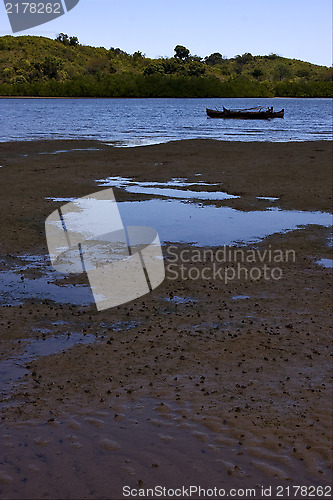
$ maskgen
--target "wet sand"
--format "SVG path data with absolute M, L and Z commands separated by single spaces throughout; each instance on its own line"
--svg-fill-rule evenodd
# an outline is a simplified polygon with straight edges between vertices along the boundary
M 331 451 L 331 269 L 318 265 L 318 259 L 331 258 L 328 228 L 313 225 L 287 233 L 272 235 L 243 249 L 295 251 L 295 261 L 281 262 L 282 279 L 254 280 L 242 278 L 226 282 L 221 279 L 174 279 L 168 270 L 164 283 L 147 296 L 113 309 L 97 312 L 94 305 L 60 304 L 49 300 L 25 299 L 21 304 L 1 307 L 1 362 L 26 363 L 19 377 L 13 369 L 11 384 L 2 386 L 2 421 L 0 431 L 4 445 L 0 467 L 0 496 L 6 498 L 121 498 L 124 484 L 136 488 L 151 488 L 157 485 L 173 488 L 191 484 L 207 488 L 256 488 L 256 498 L 262 498 L 260 486 L 329 485 L 332 477 Z M 0 144 L 0 163 L 2 230 L 0 272 L 15 268 L 22 282 L 39 278 L 45 271 L 45 267 L 23 267 L 25 255 L 47 255 L 44 227 L 45 218 L 60 204 L 44 198 L 80 197 L 99 190 L 95 180 L 111 176 L 131 177 L 137 181 L 167 181 L 177 177 L 217 184 L 193 189 L 225 191 L 241 198 L 204 202 L 245 211 L 277 206 L 283 210 L 332 211 L 332 143 L 326 142 L 271 144 L 192 140 L 131 149 L 115 148 L 95 141 L 48 141 Z M 62 336 L 80 335 L 91 342 L 35 359 L 25 359 L 24 351 L 32 340 Z M 117 201 L 145 200 L 151 197 L 114 188 Z M 86 284 L 85 275 L 66 278 L 59 285 Z M 192 262 L 186 266 L 197 269 L 200 275 L 209 262 Z M 193 251 L 189 246 L 178 244 L 173 252 Z M 278 202 L 260 200 L 256 197 L 277 197 Z M 166 267 L 172 262 L 165 245 Z

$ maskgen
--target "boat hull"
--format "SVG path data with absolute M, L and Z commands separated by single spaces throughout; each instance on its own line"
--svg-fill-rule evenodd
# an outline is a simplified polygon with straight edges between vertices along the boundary
M 225 107 L 223 111 L 206 108 L 206 112 L 208 117 L 213 118 L 218 118 L 241 119 L 263 119 L 280 118 L 284 118 L 284 109 L 275 112 L 273 111 L 233 111 L 225 109 Z

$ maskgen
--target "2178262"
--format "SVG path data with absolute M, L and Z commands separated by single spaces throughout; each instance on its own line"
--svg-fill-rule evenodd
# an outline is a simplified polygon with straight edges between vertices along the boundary
M 331 496 L 332 487 L 328 485 L 326 486 L 308 486 L 302 485 L 304 486 L 293 485 L 295 486 L 276 486 L 276 497 L 288 498 L 296 497 L 300 498 L 301 497 L 312 498 L 310 497 L 317 498 L 326 498 Z
M 49 3 L 51 2 L 44 3 L 38 2 L 40 3 L 31 2 L 15 3 L 7 2 L 5 6 L 7 14 L 62 14 L 61 8 L 61 4 L 57 2 L 55 3 Z

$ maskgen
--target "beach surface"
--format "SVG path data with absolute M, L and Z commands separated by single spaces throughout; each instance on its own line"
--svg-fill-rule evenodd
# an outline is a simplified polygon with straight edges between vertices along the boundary
M 166 280 L 152 292 L 130 303 L 98 312 L 94 303 L 72 303 L 33 296 L 34 282 L 47 287 L 51 271 L 44 229 L 45 218 L 63 203 L 53 200 L 78 198 L 102 189 L 95 180 L 110 177 L 129 178 L 138 183 L 151 182 L 166 183 L 176 178 L 186 179 L 192 190 L 223 191 L 238 198 L 204 201 L 202 205 L 226 206 L 245 213 L 278 208 L 285 211 L 332 212 L 332 142 L 324 141 L 300 143 L 247 143 L 193 140 L 134 148 L 118 148 L 96 141 L 37 141 L 0 144 L 1 224 L 0 269 L 3 286 L 0 326 L 1 440 L 4 444 L 0 465 L 0 494 L 1 498 L 122 498 L 124 485 L 137 490 L 161 485 L 169 489 L 194 486 L 210 489 L 255 489 L 254 498 L 263 498 L 262 489 L 272 487 L 272 498 L 280 490 L 287 499 L 287 488 L 301 485 L 320 496 L 321 487 L 328 493 L 332 478 L 331 292 L 332 270 L 319 262 L 331 263 L 330 228 L 313 223 L 287 232 L 270 234 L 255 243 L 241 245 L 244 251 L 266 256 L 261 263 L 240 262 L 247 272 L 227 281 L 224 274 L 203 273 L 215 263 L 203 251 L 213 249 L 170 241 L 163 246 L 166 270 Z M 82 289 L 88 282 L 84 273 L 54 282 L 63 298 L 69 289 Z M 281 269 L 280 279 L 251 279 L 251 267 L 265 264 Z M 116 201 L 147 201 L 155 196 L 114 188 Z M 268 261 L 268 250 L 291 257 Z M 237 270 L 237 258 L 217 264 Z M 185 277 L 179 273 L 183 255 L 187 258 Z M 294 491 L 293 498 L 305 498 L 301 491 Z M 239 245 L 228 248 L 232 253 Z

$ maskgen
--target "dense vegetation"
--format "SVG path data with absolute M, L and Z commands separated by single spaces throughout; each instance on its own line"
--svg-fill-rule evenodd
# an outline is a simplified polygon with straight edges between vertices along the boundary
M 204 58 L 190 54 L 189 48 L 179 45 L 175 47 L 175 55 L 171 58 L 150 59 L 140 52 L 129 54 L 117 48 L 92 47 L 80 45 L 77 37 L 69 37 L 62 33 L 55 40 L 32 36 L 0 36 L 0 96 L 123 97 L 271 97 L 275 96 L 300 97 L 333 97 L 332 69 L 293 59 L 287 59 L 274 54 L 262 56 L 254 56 L 248 53 L 228 59 L 218 53 L 214 53 Z

